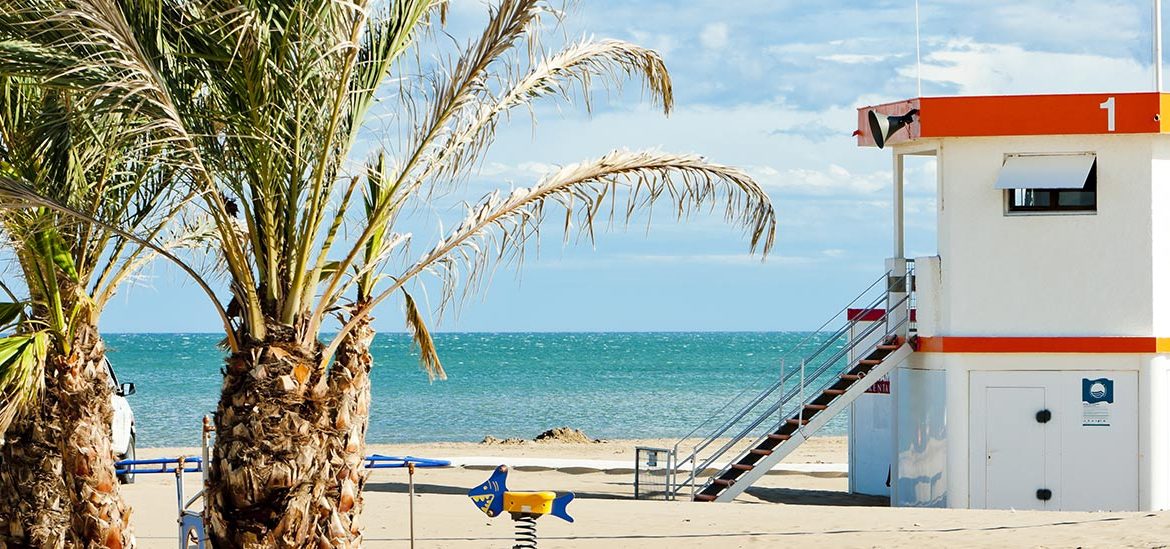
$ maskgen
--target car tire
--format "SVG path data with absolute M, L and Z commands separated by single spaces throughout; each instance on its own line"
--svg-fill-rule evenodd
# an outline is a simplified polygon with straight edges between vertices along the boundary
M 135 441 L 135 435 L 132 434 L 128 444 L 126 453 L 122 455 L 119 461 L 126 460 L 136 460 Z M 125 473 L 117 475 L 118 481 L 122 484 L 134 484 L 136 475 L 133 471 L 133 466 L 128 466 Z

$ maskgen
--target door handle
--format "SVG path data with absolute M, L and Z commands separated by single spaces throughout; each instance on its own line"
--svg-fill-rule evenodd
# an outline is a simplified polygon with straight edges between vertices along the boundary
M 1047 501 L 1051 499 L 1052 495 L 1052 490 L 1044 488 L 1046 489 L 1037 489 L 1036 494 L 1037 499 L 1043 501 Z
M 1037 422 L 1042 423 L 1046 423 L 1050 421 L 1052 417 L 1051 411 L 1047 409 L 1044 409 L 1038 412 L 1037 412 L 1035 417 Z

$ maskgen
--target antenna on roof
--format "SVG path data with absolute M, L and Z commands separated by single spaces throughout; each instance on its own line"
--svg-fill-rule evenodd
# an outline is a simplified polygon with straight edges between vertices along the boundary
M 922 97 L 921 55 L 920 22 L 919 0 L 915 0 L 915 20 L 916 42 L 917 93 L 917 97 Z M 1160 89 L 1160 76 L 1159 78 L 1159 91 Z M 1159 0 L 1154 0 L 1157 4 Z
M 1154 11 L 1153 15 L 1154 29 L 1154 42 L 1153 47 L 1156 91 L 1160 94 L 1163 90 L 1162 61 L 1162 31 L 1161 8 L 1161 0 L 1154 0 Z

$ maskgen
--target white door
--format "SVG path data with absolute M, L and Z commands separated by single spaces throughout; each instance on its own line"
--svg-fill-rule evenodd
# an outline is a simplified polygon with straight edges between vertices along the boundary
M 1045 387 L 985 387 L 985 420 L 984 469 L 985 507 L 991 509 L 1045 509 L 1045 501 L 1038 498 L 1037 491 L 1046 488 L 1046 423 L 1037 422 L 1036 413 L 1045 409 Z

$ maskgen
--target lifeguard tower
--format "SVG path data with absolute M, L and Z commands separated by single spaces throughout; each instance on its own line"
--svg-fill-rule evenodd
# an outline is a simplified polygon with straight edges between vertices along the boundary
M 861 493 L 889 494 L 892 505 L 965 508 L 1133 511 L 1170 508 L 1170 95 L 1158 93 L 919 98 L 858 109 L 857 145 L 885 147 L 893 156 L 894 253 L 882 277 L 796 349 L 801 357 L 761 392 L 738 396 L 671 449 L 638 449 L 639 495 L 731 502 L 837 414 L 851 408 L 850 488 Z M 933 156 L 937 164 L 938 256 L 904 258 L 903 192 L 905 159 L 917 155 Z
M 890 492 L 892 505 L 1069 510 L 1155 510 L 1170 506 L 1170 261 L 1170 95 L 1155 93 L 922 98 L 859 109 L 858 145 L 883 145 L 893 152 L 895 197 L 902 196 L 904 159 L 911 155 L 933 155 L 937 161 L 938 256 L 915 258 L 916 329 L 910 340 L 915 350 L 892 374 Z M 895 199 L 895 242 L 902 243 L 901 200 Z

